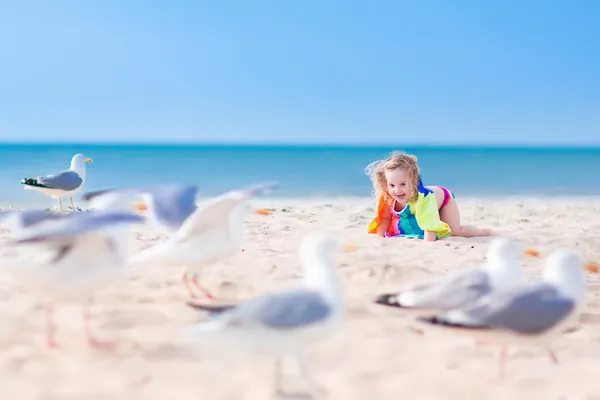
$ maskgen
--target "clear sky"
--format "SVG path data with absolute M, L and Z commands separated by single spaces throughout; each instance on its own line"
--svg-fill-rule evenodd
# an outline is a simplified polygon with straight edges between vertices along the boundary
M 600 0 L 471 0 L 371 0 L 94 0 L 20 0 L 3 2 L 0 9 L 0 141 L 180 141 L 457 144 L 484 143 L 600 144 Z

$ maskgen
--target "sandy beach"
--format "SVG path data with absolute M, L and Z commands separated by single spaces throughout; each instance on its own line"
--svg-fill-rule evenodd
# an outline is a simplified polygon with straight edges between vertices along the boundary
M 420 337 L 406 328 L 412 318 L 398 310 L 373 304 L 374 296 L 414 280 L 436 276 L 483 262 L 489 239 L 448 238 L 432 243 L 408 239 L 384 239 L 366 235 L 366 228 L 374 213 L 374 199 L 271 200 L 267 198 L 255 201 L 257 205 L 275 209 L 271 215 L 249 217 L 243 253 L 206 271 L 200 282 L 218 294 L 223 282 L 233 282 L 237 287 L 236 298 L 244 298 L 300 284 L 301 271 L 297 257 L 298 242 L 304 234 L 314 230 L 329 230 L 356 244 L 358 251 L 337 257 L 337 266 L 345 297 L 344 329 L 340 334 L 314 347 L 311 353 L 312 374 L 329 392 L 327 398 L 333 400 L 369 399 L 390 400 L 405 398 L 424 400 L 441 399 L 600 399 L 600 299 L 600 274 L 588 273 L 588 290 L 579 329 L 560 338 L 554 347 L 560 363 L 555 366 L 544 351 L 534 348 L 511 348 L 504 381 L 497 380 L 498 348 L 494 346 L 475 347 L 471 339 L 432 330 Z M 99 293 L 92 308 L 94 327 L 99 336 L 119 343 L 111 352 L 88 347 L 84 340 L 80 308 L 68 305 L 56 307 L 58 350 L 45 347 L 44 315 L 37 298 L 6 272 L 0 271 L 0 391 L 9 399 L 29 400 L 120 399 L 268 399 L 273 397 L 273 361 L 270 357 L 243 355 L 219 358 L 216 349 L 203 349 L 200 342 L 193 350 L 175 341 L 182 327 L 206 317 L 185 306 L 187 296 L 180 280 L 180 269 L 149 265 L 131 270 L 128 279 Z M 600 197 L 559 199 L 458 199 L 463 223 L 494 228 L 497 233 L 513 236 L 541 252 L 541 258 L 523 258 L 527 278 L 536 280 L 550 251 L 561 246 L 577 249 L 586 261 L 600 261 Z M 135 251 L 163 241 L 165 235 L 142 225 L 132 231 Z M 6 226 L 0 224 L 0 246 L 11 236 Z M 1 246 L 0 254 L 9 263 L 14 250 Z

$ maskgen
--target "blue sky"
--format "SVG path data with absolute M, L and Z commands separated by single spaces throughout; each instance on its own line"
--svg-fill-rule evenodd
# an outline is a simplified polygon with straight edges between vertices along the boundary
M 492 1 L 311 0 L 293 1 L 269 0 L 171 1 L 145 0 L 47 1 L 24 0 L 3 3 L 0 7 L 0 141 L 174 141 L 446 144 L 513 143 L 571 144 L 600 143 L 600 2 L 595 0 L 563 1 Z

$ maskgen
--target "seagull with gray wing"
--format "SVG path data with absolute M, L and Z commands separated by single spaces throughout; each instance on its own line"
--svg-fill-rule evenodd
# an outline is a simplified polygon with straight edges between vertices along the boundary
M 182 342 L 204 344 L 210 338 L 216 340 L 226 348 L 231 348 L 237 343 L 244 347 L 257 350 L 263 350 L 276 356 L 275 389 L 278 396 L 285 396 L 282 383 L 283 361 L 288 357 L 295 359 L 298 363 L 304 376 L 309 382 L 314 390 L 323 391 L 316 382 L 308 373 L 306 361 L 306 347 L 314 342 L 320 341 L 340 328 L 343 308 L 342 293 L 333 258 L 338 249 L 349 252 L 357 249 L 350 243 L 343 245 L 333 235 L 317 232 L 305 237 L 300 245 L 299 256 L 304 272 L 304 287 L 266 295 L 231 305 L 203 304 L 192 302 L 187 304 L 197 310 L 209 312 L 214 318 L 185 329 L 182 335 Z
M 435 311 L 442 311 L 452 309 L 471 304 L 478 299 L 489 294 L 493 291 L 512 287 L 521 283 L 523 278 L 523 269 L 519 261 L 520 256 L 524 253 L 521 243 L 514 239 L 503 237 L 497 237 L 492 240 L 488 249 L 487 259 L 483 266 L 456 271 L 440 278 L 409 284 L 395 292 L 381 294 L 375 299 L 375 303 L 389 307 L 393 307 L 412 314 L 425 315 Z M 410 329 L 419 334 L 423 334 L 422 330 L 409 325 Z
M 105 344 L 93 336 L 90 328 L 88 310 L 92 297 L 96 291 L 121 278 L 124 274 L 123 267 L 128 256 L 126 246 L 130 224 L 143 222 L 144 217 L 131 213 L 105 211 L 56 215 L 48 213 L 46 218 L 37 211 L 14 211 L 16 219 L 20 221 L 21 226 L 29 226 L 17 231 L 10 245 L 30 250 L 15 260 L 8 269 L 13 275 L 21 280 L 25 286 L 39 294 L 45 304 L 47 323 L 47 344 L 52 347 L 57 347 L 54 336 L 53 308 L 52 304 L 56 301 L 85 303 L 84 318 L 86 334 L 90 345 L 101 345 Z
M 374 301 L 378 304 L 391 307 L 395 307 L 407 312 L 419 314 L 427 314 L 433 311 L 440 311 L 458 308 L 464 305 L 468 305 L 479 298 L 499 289 L 509 288 L 521 283 L 523 278 L 523 269 L 518 259 L 525 252 L 519 241 L 504 237 L 497 237 L 492 240 L 488 249 L 487 260 L 481 267 L 472 268 L 456 271 L 448 275 L 431 280 L 407 285 L 396 292 L 380 294 Z
M 468 334 L 490 343 L 498 343 L 503 347 L 500 356 L 500 377 L 504 376 L 504 370 L 508 346 L 514 343 L 543 347 L 548 353 L 553 362 L 557 363 L 558 359 L 550 347 L 555 338 L 564 332 L 565 328 L 577 318 L 587 286 L 584 274 L 583 262 L 577 254 L 569 250 L 560 249 L 550 255 L 545 266 L 542 282 L 525 283 L 513 288 L 494 292 L 469 305 L 430 316 L 421 316 L 416 319 L 429 326 L 436 326 L 446 330 Z
M 38 191 L 44 194 L 52 197 L 58 200 L 59 206 L 59 211 L 62 211 L 62 202 L 61 198 L 65 197 L 69 197 L 72 209 L 75 211 L 72 196 L 81 191 L 85 183 L 86 175 L 86 163 L 91 163 L 92 159 L 87 157 L 82 154 L 77 154 L 72 157 L 70 168 L 66 170 L 53 174 L 42 176 L 35 178 L 25 178 L 21 180 L 21 184 L 23 184 L 25 189 Z
M 249 200 L 276 187 L 277 183 L 262 183 L 230 191 L 196 205 L 197 187 L 188 185 L 166 185 L 147 188 L 130 188 L 101 190 L 84 194 L 82 198 L 88 201 L 99 201 L 100 197 L 120 195 L 127 193 L 141 195 L 148 205 L 148 220 L 171 234 L 166 242 L 146 249 L 131 257 L 129 261 L 132 265 L 158 262 L 173 263 L 184 266 L 182 281 L 192 299 L 197 297 L 190 283 L 208 298 L 213 299 L 212 294 L 198 283 L 198 276 L 203 268 L 232 256 L 240 251 L 244 233 L 244 219 L 249 214 L 255 212 L 261 215 L 266 215 L 265 211 L 252 208 L 249 204 Z

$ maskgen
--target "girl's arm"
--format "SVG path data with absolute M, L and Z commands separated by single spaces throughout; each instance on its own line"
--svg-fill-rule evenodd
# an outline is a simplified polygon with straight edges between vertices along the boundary
M 377 228 L 377 235 L 384 237 L 386 232 L 390 229 L 389 228 L 391 221 L 391 215 L 390 211 L 388 207 L 384 207 L 383 214 L 380 218 L 379 224 Z
M 437 239 L 437 232 L 431 231 L 427 231 L 427 229 L 424 233 L 424 241 L 436 241 Z

